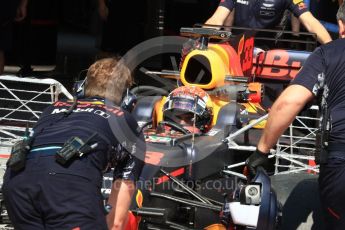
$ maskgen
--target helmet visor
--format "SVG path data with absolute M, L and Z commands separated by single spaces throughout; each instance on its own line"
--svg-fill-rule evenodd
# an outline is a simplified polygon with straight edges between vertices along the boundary
M 170 97 L 164 105 L 163 109 L 163 113 L 164 112 L 171 110 L 175 110 L 187 112 L 194 113 L 199 116 L 200 116 L 204 113 L 206 106 L 206 104 L 199 97 L 193 98 L 192 98 Z

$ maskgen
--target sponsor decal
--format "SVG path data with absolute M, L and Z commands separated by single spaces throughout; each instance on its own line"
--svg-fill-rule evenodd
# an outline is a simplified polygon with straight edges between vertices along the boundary
M 262 67 L 256 74 L 262 77 L 272 79 L 281 79 L 290 80 L 294 78 L 302 66 L 302 62 L 303 58 L 294 58 L 289 56 L 289 52 L 285 50 L 272 50 L 265 53 L 265 57 L 261 58 L 259 62 L 263 62 Z M 254 64 L 257 61 L 254 57 Z
M 92 112 L 96 109 L 100 109 L 101 108 L 105 110 L 107 111 L 105 112 L 110 112 L 116 115 L 117 116 L 121 116 L 123 115 L 123 111 L 120 108 L 116 107 L 108 106 L 103 104 L 93 103 L 88 103 L 82 102 L 82 104 L 78 104 L 76 109 L 73 110 L 73 112 Z M 68 107 L 68 108 L 54 109 L 52 113 L 50 114 L 60 113 L 68 110 L 69 106 L 70 108 L 72 105 L 72 103 L 60 102 L 56 102 L 54 105 L 54 107 Z
M 72 111 L 74 112 L 72 113 L 85 112 L 93 113 L 102 117 L 106 119 L 107 119 L 111 116 L 109 114 L 103 111 L 99 110 L 94 110 L 93 108 L 89 108 L 81 109 L 83 108 L 78 108 Z M 58 108 L 54 109 L 51 113 L 52 114 L 56 114 L 64 112 L 65 112 L 69 109 L 64 108 L 58 109 L 60 108 Z
M 101 116 L 106 119 L 110 117 L 110 115 L 105 112 L 100 110 L 97 110 L 93 113 L 100 116 Z
M 154 165 L 158 165 L 160 163 L 161 159 L 162 158 L 164 157 L 164 153 L 159 152 L 147 151 L 146 150 L 145 161 L 144 159 L 145 163 L 146 163 Z
M 260 15 L 263 16 L 274 16 L 275 14 L 275 12 L 273 11 L 260 11 Z
M 245 5 L 249 5 L 249 1 L 243 0 L 237 0 L 237 3 Z
M 252 66 L 253 55 L 254 43 L 254 39 L 253 37 L 249 37 L 244 41 L 243 54 L 241 54 L 242 60 L 242 67 L 243 73 L 245 73 L 251 70 Z
M 149 136 L 146 140 L 147 142 L 156 143 L 166 143 L 170 142 L 172 138 L 170 137 L 161 136 L 151 135 L 153 136 Z
M 138 121 L 137 124 L 138 122 L 138 127 L 141 128 L 146 124 L 147 124 L 147 121 Z M 151 125 L 146 126 L 149 128 L 150 128 L 153 126 Z
M 74 113 L 83 112 L 88 112 L 96 114 L 101 116 L 107 119 L 107 118 L 111 117 L 110 116 L 107 112 L 113 113 L 114 115 L 119 116 L 121 116 L 125 113 L 119 109 L 120 108 L 105 106 L 107 105 L 102 105 L 96 104 L 98 105 L 92 104 L 87 104 L 87 106 L 78 104 L 76 109 L 73 110 Z M 63 112 L 65 112 L 69 109 L 67 108 L 55 108 L 51 113 L 51 114 L 55 114 Z M 56 107 L 69 107 L 73 105 L 63 102 L 58 102 L 53 105 Z M 100 110 L 98 109 L 101 108 L 105 110 L 106 111 Z
M 214 136 L 222 130 L 214 128 L 213 128 L 205 135 L 210 136 Z
M 267 8 L 271 8 L 275 5 L 273 4 L 269 3 L 271 4 L 263 3 L 263 6 Z

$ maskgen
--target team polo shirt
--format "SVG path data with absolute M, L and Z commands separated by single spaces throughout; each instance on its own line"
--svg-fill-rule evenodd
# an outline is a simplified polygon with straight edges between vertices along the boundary
M 117 106 L 111 105 L 100 98 L 87 98 L 78 101 L 75 107 L 69 115 L 65 114 L 74 102 L 68 101 L 59 101 L 45 109 L 43 113 L 33 129 L 34 131 L 34 140 L 31 149 L 54 146 L 61 146 L 72 137 L 80 137 L 84 142 L 96 133 L 96 135 L 90 140 L 89 145 L 97 144 L 95 148 L 91 152 L 76 160 L 89 161 L 91 167 L 95 167 L 101 171 L 105 169 L 110 162 L 116 163 L 114 174 L 114 179 L 121 178 L 135 180 L 138 178 L 141 171 L 143 155 L 145 152 L 145 143 L 143 135 L 138 126 L 136 121 L 131 114 Z
M 325 82 L 329 89 L 329 94 L 326 101 L 331 115 L 331 122 L 332 126 L 330 134 L 330 142 L 341 143 L 345 143 L 345 39 L 339 39 L 318 47 L 309 57 L 296 77 L 291 83 L 301 85 L 307 88 L 315 95 L 319 92 L 317 85 L 318 81 L 318 77 L 320 73 L 324 73 L 325 77 Z
M 231 11 L 231 10 L 235 9 L 235 19 L 234 26 L 254 28 L 263 29 L 268 28 L 272 28 L 279 24 L 286 9 L 290 11 L 297 17 L 304 13 L 308 11 L 307 7 L 303 0 L 221 0 L 219 6 L 225 7 Z

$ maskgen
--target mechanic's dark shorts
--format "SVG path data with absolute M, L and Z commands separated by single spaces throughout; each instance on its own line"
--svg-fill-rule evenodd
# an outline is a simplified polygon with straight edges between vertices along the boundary
M 70 167 L 66 168 L 55 162 L 55 156 L 52 154 L 46 154 L 41 151 L 36 151 L 35 154 L 30 153 L 24 170 L 18 173 L 14 172 L 8 168 L 4 176 L 3 193 L 6 207 L 11 221 L 16 229 L 20 230 L 59 229 L 79 229 L 84 230 L 107 229 L 104 209 L 101 192 L 101 184 L 102 176 L 98 169 L 92 167 L 87 159 L 83 160 L 75 160 Z
M 328 162 L 320 165 L 319 185 L 320 189 L 321 201 L 323 207 L 327 229 L 344 229 L 345 223 L 345 151 L 329 151 L 329 155 Z

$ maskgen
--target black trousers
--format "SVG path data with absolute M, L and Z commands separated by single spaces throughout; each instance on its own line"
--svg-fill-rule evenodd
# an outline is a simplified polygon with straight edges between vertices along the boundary
M 5 204 L 11 221 L 16 230 L 39 230 L 44 229 L 55 230 L 69 229 L 82 230 L 107 229 L 104 209 L 100 187 L 101 183 L 101 173 L 94 167 L 89 166 L 87 162 L 78 161 L 73 163 L 70 167 L 64 167 L 55 162 L 54 156 L 40 156 L 37 154 L 34 158 L 28 159 L 24 170 L 18 173 L 14 172 L 8 168 L 4 177 L 3 192 Z
M 345 228 L 345 151 L 330 151 L 329 154 L 328 163 L 320 165 L 319 186 L 322 206 L 326 224 L 326 229 L 329 230 L 334 229 L 339 230 Z

